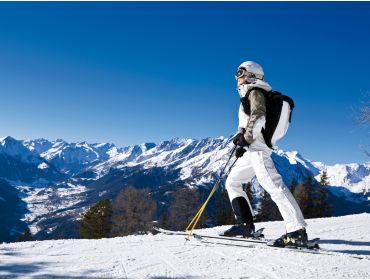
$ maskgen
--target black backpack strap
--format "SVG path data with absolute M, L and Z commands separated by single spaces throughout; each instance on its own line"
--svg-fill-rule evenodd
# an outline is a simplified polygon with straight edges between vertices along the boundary
M 253 87 L 249 89 L 248 90 L 244 97 L 240 98 L 240 101 L 242 105 L 244 111 L 249 117 L 250 113 L 250 105 L 249 96 L 251 91 L 253 90 L 257 90 L 261 91 L 265 98 L 266 104 L 268 101 L 269 94 L 272 92 L 269 92 L 261 88 L 257 87 Z
M 251 91 L 254 88 L 250 89 L 246 92 L 246 93 L 244 97 L 240 98 L 240 101 L 243 109 L 245 113 L 249 116 L 250 114 L 250 106 L 249 95 Z

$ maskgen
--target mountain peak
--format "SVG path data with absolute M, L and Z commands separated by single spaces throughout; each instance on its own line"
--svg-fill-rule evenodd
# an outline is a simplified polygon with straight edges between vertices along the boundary
M 3 146 L 7 143 L 17 143 L 15 142 L 19 141 L 14 138 L 10 136 L 5 136 L 7 137 L 0 138 L 0 142 L 1 142 Z
M 145 143 L 141 144 L 141 145 L 143 149 L 144 150 L 146 151 L 151 149 L 157 146 L 155 145 L 157 144 L 150 142 L 149 143 Z
M 0 153 L 6 154 L 24 162 L 40 162 L 41 160 L 38 155 L 34 155 L 24 144 L 22 140 L 17 140 L 11 136 L 7 136 L 7 137 L 1 139 L 0 142 Z
M 52 142 L 57 143 L 68 143 L 66 141 L 60 138 L 59 138 L 54 141 Z

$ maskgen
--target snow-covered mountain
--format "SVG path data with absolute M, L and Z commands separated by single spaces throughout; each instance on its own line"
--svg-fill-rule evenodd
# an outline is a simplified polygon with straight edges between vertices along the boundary
M 52 163 L 45 159 L 40 155 L 29 150 L 27 146 L 24 145 L 22 141 L 19 141 L 9 136 L 0 139 L 0 177 L 8 181 L 39 185 L 45 185 L 49 183 L 56 182 L 67 178 L 66 174 L 57 169 Z
M 22 142 L 15 139 L 9 136 L 8 137 L 0 138 L 0 154 L 5 154 L 23 162 L 32 163 L 41 163 L 42 161 L 39 154 L 35 153 L 32 153 Z
M 56 140 L 51 142 L 44 139 L 37 139 L 35 140 L 27 140 L 23 141 L 23 145 L 32 153 L 41 157 L 55 166 L 62 172 L 71 176 L 89 167 L 105 161 L 121 152 L 121 150 L 112 144 L 108 143 L 102 143 L 88 144 L 87 142 L 69 143 L 61 139 Z
M 180 171 L 180 175 L 179 179 L 186 181 L 188 185 L 195 185 L 201 182 L 209 182 L 225 163 L 225 159 L 230 152 L 231 146 L 229 139 L 221 138 L 207 138 L 202 140 L 186 139 L 180 139 L 176 138 L 170 141 L 165 141 L 157 145 L 148 143 L 127 148 L 123 152 L 112 157 L 108 160 L 91 168 L 90 171 L 94 172 L 96 179 L 106 175 L 111 168 L 120 169 L 127 167 L 140 166 L 145 169 L 155 168 L 153 167 L 171 169 Z
M 370 214 L 359 214 L 348 216 L 307 220 L 308 225 L 307 230 L 310 238 L 321 238 L 320 245 L 324 254 L 313 254 L 281 248 L 272 248 L 262 244 L 234 241 L 207 239 L 211 244 L 200 241 L 194 238 L 186 242 L 184 236 L 178 235 L 150 234 L 92 240 L 87 239 L 83 240 L 68 239 L 0 244 L 0 278 L 76 278 L 163 279 L 232 279 L 236 278 L 269 279 L 370 279 L 370 273 Z M 256 223 L 257 228 L 265 227 L 265 238 L 278 238 L 284 231 L 283 222 Z M 225 230 L 227 226 L 197 230 L 198 234 L 216 235 L 220 231 Z
M 159 144 L 150 143 L 120 148 L 110 143 L 98 143 L 90 144 L 86 142 L 69 143 L 61 139 L 53 141 L 42 139 L 18 141 L 8 136 L 8 137 L 0 139 L 0 154 L 6 154 L 25 161 L 41 163 L 40 168 L 51 162 L 60 171 L 67 174 L 71 177 L 87 172 L 96 180 L 109 173 L 111 168 L 120 169 L 129 166 L 141 165 L 144 169 L 169 166 L 181 170 L 181 180 L 192 179 L 197 173 L 204 175 L 211 174 L 220 169 L 232 146 L 229 139 L 223 137 L 217 138 L 208 138 L 200 140 L 176 138 Z M 369 187 L 370 179 L 370 162 L 362 164 L 355 163 L 347 164 L 336 164 L 332 166 L 319 162 L 312 162 L 304 158 L 296 151 L 291 152 L 278 150 L 275 157 L 284 174 L 291 173 L 287 178 L 295 176 L 298 181 L 306 177 L 307 173 L 299 174 L 297 169 L 291 169 L 292 166 L 302 166 L 318 179 L 322 171 L 326 170 L 329 177 L 330 185 L 344 187 L 355 193 L 365 192 Z
M 355 193 L 368 192 L 370 191 L 370 162 L 363 164 L 354 163 L 348 164 L 337 164 L 330 166 L 324 164 L 320 162 L 313 162 L 312 164 L 319 170 L 326 170 L 329 180 L 331 186 L 341 186 L 346 188 L 350 191 Z M 319 177 L 318 173 L 315 178 Z
M 153 196 L 161 207 L 168 203 L 170 193 L 178 188 L 189 187 L 196 187 L 205 192 L 211 187 L 225 163 L 233 146 L 231 139 L 222 137 L 198 140 L 177 138 L 157 144 L 149 143 L 121 148 L 109 143 L 98 143 L 90 144 L 86 142 L 70 143 L 60 139 L 53 141 L 42 139 L 20 141 L 8 136 L 0 140 L 0 178 L 15 189 L 26 207 L 22 220 L 28 224 L 34 234 L 39 233 L 43 239 L 53 235 L 69 237 L 71 233 L 61 229 L 74 227 L 74 222 L 81 212 L 102 197 L 114 198 L 125 186 L 147 187 L 151 189 Z M 337 202 L 338 215 L 370 211 L 365 193 L 369 183 L 370 173 L 370 163 L 360 164 L 338 164 L 330 166 L 317 162 L 311 162 L 295 151 L 290 152 L 280 150 L 273 153 L 273 159 L 287 186 L 293 179 L 298 183 L 304 181 L 309 174 L 318 179 L 323 169 L 328 171 L 332 200 Z M 260 189 L 257 180 L 252 180 L 253 188 L 258 195 Z M 0 198 L 0 208 L 3 202 Z M 13 227 L 11 232 L 16 232 Z

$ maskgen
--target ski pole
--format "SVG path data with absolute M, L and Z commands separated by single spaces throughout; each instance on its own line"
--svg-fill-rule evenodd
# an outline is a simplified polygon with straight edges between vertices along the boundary
M 207 199 L 202 206 L 196 215 L 193 219 L 193 220 L 196 219 L 191 227 L 192 222 L 191 222 L 186 230 L 190 230 L 189 229 L 191 225 L 190 233 L 189 233 L 186 238 L 188 239 L 192 234 L 199 220 L 209 201 L 218 188 L 218 187 L 222 181 L 223 178 L 219 178 L 221 179 L 217 182 L 216 183 L 212 189 Z M 233 163 L 230 168 L 228 172 L 225 176 L 229 174 L 232 168 L 235 164 L 238 159 L 238 157 Z
M 186 238 L 188 239 L 192 234 L 197 224 L 207 205 L 209 201 L 218 188 L 220 184 L 224 178 L 223 174 L 234 152 L 236 148 L 236 146 L 235 146 L 224 168 L 220 174 L 220 177 L 213 187 L 208 197 L 196 214 L 186 229 L 186 231 L 190 230 L 190 231 Z M 235 164 L 238 159 L 237 157 L 230 167 L 226 175 L 224 176 L 226 176 L 230 173 L 232 168 Z
M 232 150 L 230 155 L 224 167 L 219 176 L 219 180 L 222 179 L 223 174 L 226 168 L 234 153 L 237 147 L 236 145 L 235 145 Z
M 232 156 L 236 148 L 236 145 L 232 150 L 228 159 L 223 169 L 220 174 L 219 178 L 215 185 L 213 187 L 211 191 L 212 196 L 213 195 L 213 191 L 218 183 L 219 183 L 220 179 L 222 179 L 222 176 Z M 199 214 L 202 210 L 203 204 L 201 208 L 198 211 L 191 221 L 186 229 L 186 231 L 189 230 L 189 229 L 193 223 L 196 219 Z

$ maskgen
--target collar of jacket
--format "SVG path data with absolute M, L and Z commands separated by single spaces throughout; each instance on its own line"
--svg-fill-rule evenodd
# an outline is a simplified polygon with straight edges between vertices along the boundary
M 260 88 L 266 91 L 271 91 L 272 89 L 272 87 L 266 82 L 262 80 L 257 80 L 252 83 L 248 84 L 242 84 L 242 85 L 238 87 L 238 92 L 241 98 L 245 97 L 246 94 L 253 88 Z

